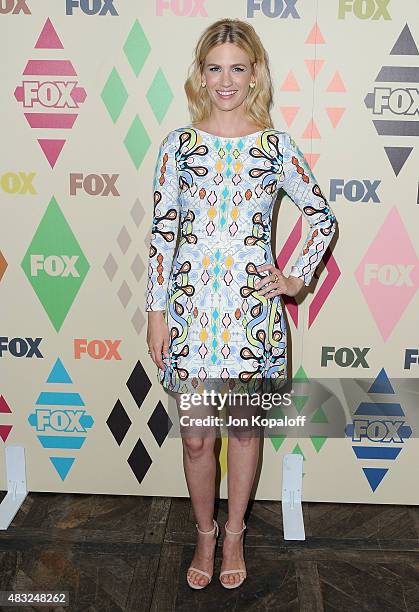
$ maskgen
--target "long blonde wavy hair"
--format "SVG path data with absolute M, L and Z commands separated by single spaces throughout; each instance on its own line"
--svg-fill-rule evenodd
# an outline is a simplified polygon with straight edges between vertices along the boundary
M 200 122 L 208 118 L 211 112 L 211 102 L 206 88 L 201 86 L 201 80 L 205 59 L 209 51 L 215 46 L 226 43 L 233 43 L 247 53 L 254 70 L 256 86 L 250 90 L 244 101 L 245 115 L 264 129 L 274 127 L 270 114 L 270 110 L 273 102 L 272 85 L 270 73 L 268 56 L 259 37 L 253 27 L 248 23 L 238 19 L 224 18 L 215 22 L 204 31 L 199 39 L 195 48 L 194 59 L 188 70 L 188 75 L 184 85 L 192 124 Z

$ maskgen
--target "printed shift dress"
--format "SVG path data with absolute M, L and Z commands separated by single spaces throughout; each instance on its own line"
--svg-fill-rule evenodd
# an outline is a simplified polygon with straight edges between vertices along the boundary
M 157 368 L 157 380 L 168 390 L 184 393 L 210 389 L 212 381 L 227 383 L 232 392 L 249 391 L 254 383 L 266 379 L 284 381 L 287 377 L 287 339 L 281 296 L 259 295 L 254 282 L 270 272 L 256 270 L 262 263 L 276 264 L 272 256 L 271 235 L 272 212 L 278 191 L 282 187 L 301 211 L 310 226 L 302 250 L 290 271 L 308 285 L 336 229 L 336 219 L 302 153 L 289 133 L 270 128 L 241 137 L 219 137 L 189 125 L 169 132 L 160 144 L 153 181 L 154 206 L 149 255 L 148 280 L 145 297 L 146 311 L 162 311 L 169 330 L 169 357 L 163 359 L 167 369 Z M 178 229 L 180 229 L 179 243 L 175 253 Z

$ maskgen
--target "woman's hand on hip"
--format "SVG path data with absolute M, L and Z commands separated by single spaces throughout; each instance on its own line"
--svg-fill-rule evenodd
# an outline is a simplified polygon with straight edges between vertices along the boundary
M 255 287 L 259 295 L 264 295 L 269 298 L 282 294 L 287 295 L 292 297 L 298 294 L 304 284 L 303 279 L 291 275 L 287 277 L 283 274 L 281 270 L 277 268 L 272 264 L 267 263 L 256 267 L 259 272 L 266 270 L 270 273 L 269 274 L 255 281 Z

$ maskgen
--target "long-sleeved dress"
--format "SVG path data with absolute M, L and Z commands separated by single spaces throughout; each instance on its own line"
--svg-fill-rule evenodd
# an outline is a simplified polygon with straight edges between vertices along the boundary
M 165 372 L 157 367 L 157 380 L 168 390 L 184 393 L 209 389 L 213 381 L 226 383 L 232 392 L 244 392 L 266 380 L 283 381 L 287 378 L 286 329 L 280 296 L 259 295 L 254 282 L 269 273 L 256 268 L 265 262 L 275 264 L 272 256 L 271 239 L 272 210 L 279 189 L 283 188 L 300 210 L 310 225 L 301 253 L 289 273 L 300 278 L 308 285 L 336 229 L 337 221 L 302 153 L 289 133 L 270 128 L 240 137 L 219 137 L 189 125 L 172 131 L 160 143 L 153 183 L 154 206 L 149 255 L 148 280 L 145 297 L 146 311 L 162 310 L 169 330 L 169 358 L 164 358 Z M 175 252 L 179 223 L 181 240 Z

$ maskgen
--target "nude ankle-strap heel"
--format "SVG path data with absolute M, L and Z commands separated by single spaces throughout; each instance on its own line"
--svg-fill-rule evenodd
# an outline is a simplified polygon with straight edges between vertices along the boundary
M 187 581 L 189 586 L 194 589 L 202 589 L 206 587 L 211 581 L 213 573 L 210 575 L 209 573 L 197 568 L 190 566 L 187 571 L 192 570 L 208 578 L 207 584 L 203 585 L 193 583 L 187 574 Z M 196 524 L 196 528 L 199 533 L 207 535 L 215 535 L 215 539 L 217 540 L 219 533 L 219 526 L 217 522 L 213 518 L 213 525 L 214 525 L 212 530 L 206 532 L 199 529 L 198 524 Z
M 246 570 L 242 568 L 238 568 L 240 569 L 236 569 L 226 570 L 222 571 L 219 576 L 220 581 L 223 587 L 230 589 L 237 588 L 243 583 L 247 576 Z M 222 575 L 235 574 L 235 573 L 244 574 L 244 576 L 236 583 L 231 584 L 225 583 L 221 580 Z M 243 526 L 241 530 L 237 532 L 230 531 L 227 526 L 227 521 L 225 525 L 225 531 L 230 535 L 240 535 L 246 529 L 246 525 L 243 520 Z

